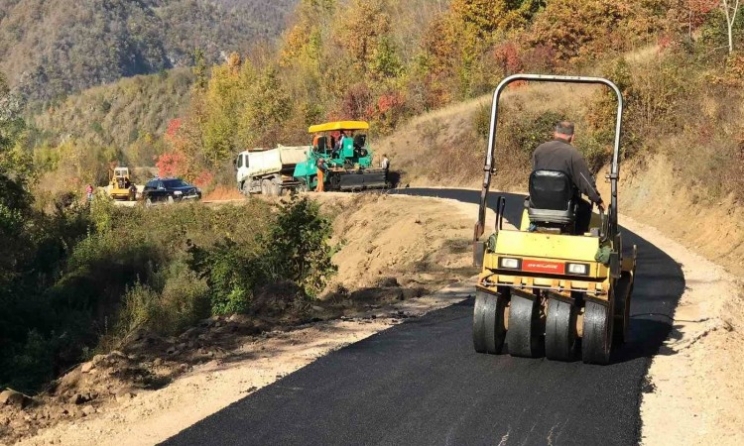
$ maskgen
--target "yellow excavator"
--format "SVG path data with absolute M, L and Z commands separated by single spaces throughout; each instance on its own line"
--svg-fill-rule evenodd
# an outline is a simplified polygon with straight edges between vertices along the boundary
M 488 143 L 478 219 L 475 225 L 473 245 L 474 264 L 481 269 L 476 285 L 476 295 L 473 318 L 473 343 L 476 353 L 501 354 L 506 346 L 511 356 L 536 357 L 544 355 L 549 360 L 573 361 L 580 355 L 584 363 L 609 364 L 613 347 L 624 343 L 627 335 L 637 256 L 636 246 L 625 249 L 618 221 L 617 185 L 619 177 L 619 157 L 623 107 L 622 94 L 616 85 L 608 79 L 594 77 L 518 74 L 505 78 L 494 90 Z M 489 236 L 483 240 L 488 194 L 492 175 L 496 173 L 494 158 L 500 94 L 506 86 L 514 81 L 597 84 L 609 87 L 617 97 L 617 113 L 612 162 L 607 178 L 611 185 L 611 202 L 606 213 L 593 214 L 589 232 L 575 234 L 576 202 L 570 179 L 563 173 L 552 171 L 536 171 L 530 176 L 528 197 L 524 199 L 521 222 L 516 230 L 504 229 L 503 222 L 506 200 L 503 196 L 498 197 L 496 205 L 496 224 Z
M 128 167 L 114 167 L 111 176 L 110 174 L 109 191 L 108 190 L 109 196 L 115 200 L 120 200 L 135 201 L 137 191 L 136 187 L 131 180 L 130 173 Z

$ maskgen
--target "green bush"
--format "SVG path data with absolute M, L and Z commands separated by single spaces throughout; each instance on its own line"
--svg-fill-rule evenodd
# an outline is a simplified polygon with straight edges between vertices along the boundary
M 4 354 L 10 353 L 5 361 L 0 361 L 0 365 L 12 375 L 10 383 L 14 389 L 23 392 L 33 392 L 39 384 L 54 378 L 55 354 L 54 338 L 44 336 L 35 329 L 31 329 L 23 343 L 17 345 Z M 4 377 L 0 376 L 0 380 Z
M 323 288 L 326 280 L 336 269 L 331 260 L 334 250 L 328 243 L 332 230 L 329 220 L 321 215 L 318 205 L 305 198 L 299 199 L 295 196 L 279 205 L 272 220 L 266 225 L 270 228 L 267 234 L 259 234 L 257 246 L 243 245 L 231 237 L 226 237 L 209 248 L 191 244 L 189 251 L 190 255 L 189 266 L 209 285 L 212 313 L 225 314 L 249 311 L 256 289 L 267 284 L 289 281 L 297 285 L 308 295 L 313 296 Z
M 491 108 L 489 104 L 483 104 L 478 107 L 473 117 L 473 127 L 476 134 L 482 139 L 487 140 L 490 129 L 491 112 Z
M 334 250 L 328 243 L 332 233 L 331 222 L 320 214 L 319 205 L 305 197 L 299 199 L 293 194 L 291 201 L 285 203 L 280 207 L 276 221 L 264 242 L 273 272 L 273 278 L 289 279 L 301 287 L 311 296 L 315 296 L 325 285 L 325 279 L 335 272 L 336 268 L 331 261 Z
M 499 140 L 504 142 L 507 153 L 515 153 L 530 157 L 536 148 L 541 144 L 552 139 L 552 135 L 557 122 L 567 119 L 563 114 L 552 111 L 539 112 L 524 110 L 522 104 L 518 103 L 514 105 L 502 107 L 502 111 L 499 124 L 499 131 L 502 136 Z
M 14 255 L 0 259 L 0 346 L 0 387 L 6 384 L 31 393 L 48 379 L 83 359 L 92 351 L 104 351 L 122 346 L 139 328 L 165 335 L 176 334 L 211 314 L 246 310 L 247 297 L 235 286 L 223 305 L 211 300 L 220 290 L 210 290 L 206 281 L 189 267 L 189 243 L 197 244 L 216 258 L 237 253 L 237 261 L 229 259 L 215 264 L 226 279 L 243 282 L 261 265 L 260 276 L 267 277 L 278 260 L 266 261 L 265 240 L 269 240 L 281 213 L 290 208 L 273 209 L 267 202 L 256 200 L 236 206 L 209 207 L 195 204 L 154 208 L 113 206 L 107 199 L 97 198 L 90 205 L 58 209 L 50 214 L 42 214 L 3 205 L 0 209 L 0 237 Z M 224 245 L 224 239 L 232 240 L 233 245 Z M 264 282 L 252 280 L 257 286 Z M 241 261 L 241 255 L 251 261 Z M 311 271 L 302 277 L 312 277 Z
M 104 350 L 108 351 L 120 348 L 132 340 L 134 335 L 140 330 L 146 329 L 152 326 L 153 321 L 157 320 L 159 309 L 159 294 L 149 286 L 136 281 L 133 286 L 127 288 L 122 299 L 121 309 L 118 313 L 118 317 L 112 332 L 104 334 L 101 344 Z
M 205 279 L 209 287 L 212 313 L 218 314 L 242 313 L 248 311 L 253 288 L 268 276 L 265 259 L 259 254 L 246 249 L 246 247 L 226 237 L 226 239 L 209 248 L 201 248 L 195 245 L 191 246 L 189 251 L 192 256 L 190 263 L 191 268 L 198 273 L 200 278 Z
M 199 279 L 195 273 L 191 271 L 186 263 L 180 261 L 172 263 L 164 273 L 167 278 L 160 294 L 159 304 L 162 309 L 162 317 L 155 328 L 163 334 L 177 333 L 191 326 L 200 320 L 207 318 L 211 315 L 211 305 L 209 299 L 207 283 Z

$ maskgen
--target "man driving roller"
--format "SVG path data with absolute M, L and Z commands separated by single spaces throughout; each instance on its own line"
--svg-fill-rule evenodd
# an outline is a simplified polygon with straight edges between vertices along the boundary
M 542 144 L 535 149 L 532 159 L 532 166 L 533 172 L 537 170 L 552 170 L 561 171 L 568 175 L 577 190 L 576 197 L 578 205 L 577 211 L 576 232 L 582 234 L 588 231 L 591 220 L 592 204 L 581 198 L 581 192 L 594 202 L 600 211 L 604 212 L 604 204 L 596 186 L 595 181 L 583 157 L 577 149 L 570 144 L 574 141 L 574 123 L 563 121 L 557 124 L 554 131 L 553 140 Z

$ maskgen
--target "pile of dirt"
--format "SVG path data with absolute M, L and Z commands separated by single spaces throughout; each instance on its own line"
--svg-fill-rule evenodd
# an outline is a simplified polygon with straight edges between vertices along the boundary
M 236 187 L 217 186 L 212 190 L 207 192 L 202 198 L 205 201 L 211 201 L 234 200 L 241 200 L 246 198 L 238 191 Z
M 116 351 L 106 355 L 98 355 L 90 361 L 80 365 L 52 383 L 47 390 L 34 397 L 25 396 L 8 389 L 4 393 L 12 397 L 4 401 L 0 398 L 4 406 L 0 414 L 0 439 L 5 442 L 13 442 L 22 437 L 30 435 L 42 428 L 48 427 L 62 421 L 69 421 L 92 416 L 97 413 L 100 407 L 110 401 L 119 401 L 134 398 L 140 390 L 156 387 L 162 378 L 150 364 L 142 364 L 138 356 Z
M 685 248 L 657 229 L 640 223 L 626 216 L 620 216 L 623 226 L 651 241 L 660 249 L 680 263 L 685 281 L 685 290 L 673 314 L 671 333 L 660 350 L 653 358 L 646 378 L 648 384 L 641 403 L 643 445 L 687 445 L 698 444 L 739 445 L 744 437 L 744 383 L 740 378 L 744 372 L 744 352 L 740 347 L 744 342 L 744 331 L 736 324 L 741 314 L 742 284 L 737 277 L 720 266 Z M 731 312 L 731 304 L 739 301 L 739 312 Z
M 329 292 L 339 288 L 356 291 L 357 297 L 384 287 L 385 278 L 392 277 L 401 288 L 400 294 L 415 295 L 453 283 L 477 273 L 470 256 L 473 223 L 476 216 L 475 211 L 469 216 L 457 201 L 417 197 L 413 207 L 411 197 L 382 194 L 369 194 L 352 198 L 340 197 L 325 202 L 325 206 L 340 206 L 334 221 L 334 237 L 332 242 L 341 244 L 341 249 L 332 259 L 339 269 L 335 279 L 329 286 Z

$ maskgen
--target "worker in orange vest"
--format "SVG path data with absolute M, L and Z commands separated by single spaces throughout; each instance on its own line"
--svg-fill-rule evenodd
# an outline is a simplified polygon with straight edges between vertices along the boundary
M 325 163 L 325 158 L 319 157 L 316 162 L 317 172 L 317 181 L 316 192 L 324 192 L 324 187 L 325 175 L 327 172 L 327 166 Z

